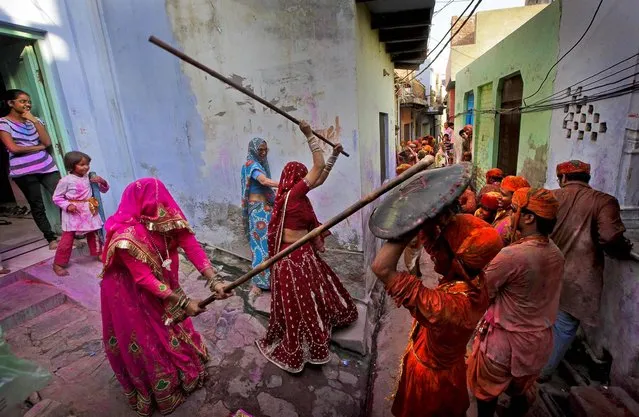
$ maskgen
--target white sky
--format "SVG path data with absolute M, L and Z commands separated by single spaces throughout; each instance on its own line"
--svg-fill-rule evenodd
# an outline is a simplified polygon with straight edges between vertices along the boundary
M 449 0 L 436 0 L 429 39 L 429 50 L 435 46 L 444 36 L 450 27 L 452 16 L 459 16 L 472 0 L 453 0 L 451 4 Z M 483 0 L 476 11 L 480 11 L 525 6 L 525 0 Z M 445 50 L 433 64 L 431 68 L 433 69 L 435 73 L 441 74 L 441 79 L 444 80 L 450 47 L 449 44 Z M 432 54 L 431 57 L 436 56 L 441 48 L 446 42 L 446 39 Z M 475 6 L 473 4 L 467 13 Z M 449 33 L 446 38 L 451 38 Z

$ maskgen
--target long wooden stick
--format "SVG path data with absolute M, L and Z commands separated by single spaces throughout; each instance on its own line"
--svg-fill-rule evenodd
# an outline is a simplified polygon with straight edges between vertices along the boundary
M 283 110 L 275 106 L 269 102 L 253 93 L 253 92 L 236 83 L 212 69 L 199 62 L 154 36 L 150 36 L 149 41 L 159 47 L 188 63 L 203 71 L 257 101 L 263 105 L 281 115 L 297 125 L 299 125 L 300 121 Z M 335 145 L 323 136 L 315 131 L 312 133 L 321 140 L 333 147 L 335 147 Z M 347 157 L 350 155 L 344 151 L 340 152 Z
M 225 286 L 224 290 L 228 292 L 237 287 L 243 284 L 258 274 L 267 269 L 275 263 L 299 248 L 311 240 L 321 235 L 328 230 L 394 188 L 413 176 L 422 171 L 434 163 L 434 157 L 430 156 L 423 160 L 361 199 L 340 213 L 329 220 L 324 224 L 314 229 L 291 245 L 261 263 L 253 269 L 241 277 Z M 199 303 L 199 307 L 203 308 L 217 299 L 215 294 L 214 294 Z

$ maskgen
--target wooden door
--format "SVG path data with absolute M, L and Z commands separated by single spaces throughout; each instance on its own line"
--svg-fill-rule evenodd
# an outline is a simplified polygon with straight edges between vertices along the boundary
M 506 175 L 516 175 L 517 169 L 520 130 L 521 114 L 519 111 L 505 111 L 499 117 L 499 137 L 497 167 L 503 170 Z M 513 109 L 521 106 L 523 94 L 523 80 L 519 74 L 504 81 L 501 93 L 501 109 Z

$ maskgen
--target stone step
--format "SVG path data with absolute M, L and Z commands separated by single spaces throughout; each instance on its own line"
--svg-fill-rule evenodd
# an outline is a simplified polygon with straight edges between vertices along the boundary
M 65 302 L 67 298 L 65 294 L 54 287 L 50 285 L 37 280 L 19 280 L 0 289 L 0 325 L 4 331 L 14 328 L 24 322 L 40 315 L 59 306 Z
M 48 242 L 44 239 L 39 239 L 34 241 L 30 241 L 20 246 L 14 247 L 2 253 L 3 262 L 19 256 L 41 248 L 48 246 Z
M 639 405 L 622 389 L 618 387 L 600 387 L 587 386 L 583 387 L 571 387 L 569 401 L 571 414 L 577 417 L 630 417 L 639 415 Z

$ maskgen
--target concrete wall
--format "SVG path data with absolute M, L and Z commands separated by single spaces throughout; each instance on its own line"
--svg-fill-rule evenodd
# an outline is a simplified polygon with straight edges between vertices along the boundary
M 599 133 L 596 141 L 592 141 L 588 132 L 583 140 L 576 140 L 577 132 L 573 131 L 570 139 L 566 139 L 566 131 L 563 127 L 563 122 L 566 117 L 563 109 L 553 110 L 550 134 L 550 155 L 548 161 L 548 185 L 553 188 L 557 185 L 555 171 L 556 164 L 569 159 L 582 159 L 592 165 L 592 186 L 600 190 L 618 196 L 624 193 L 624 189 L 618 192 L 618 178 L 627 121 L 630 114 L 639 113 L 639 106 L 631 110 L 631 95 L 590 103 L 593 107 L 593 113 L 600 114 L 600 122 L 607 122 L 607 133 Z M 604 2 L 592 26 L 582 41 L 558 66 L 553 93 L 561 91 L 583 79 L 639 52 L 635 42 L 626 42 L 622 40 L 639 39 L 639 27 L 636 23 L 636 15 L 630 11 L 636 10 L 636 0 L 620 0 L 610 3 Z M 559 54 L 564 54 L 583 32 L 585 24 L 589 22 L 599 2 L 595 0 L 564 0 L 562 6 L 565 11 L 561 18 Z M 637 66 L 617 75 L 595 84 L 595 86 L 620 79 L 637 72 Z M 587 82 L 589 83 L 638 62 L 637 57 Z M 629 78 L 616 85 L 612 85 L 582 93 L 590 95 L 633 81 Z M 582 111 L 587 114 L 587 122 L 592 122 L 592 115 Z M 570 99 L 564 95 L 557 95 L 561 100 Z M 580 123 L 579 129 L 584 130 L 584 124 Z M 625 203 L 638 205 L 638 201 Z M 570 112 L 575 112 L 575 108 L 571 105 Z M 548 96 L 539 94 L 538 99 Z M 622 183 L 630 179 L 622 179 Z
M 358 135 L 361 190 L 361 195 L 366 195 L 381 185 L 382 174 L 381 167 L 380 130 L 379 113 L 387 113 L 389 118 L 388 125 L 387 177 L 394 177 L 396 158 L 396 144 L 394 128 L 396 124 L 393 70 L 393 65 L 383 45 L 379 43 L 377 33 L 370 30 L 370 15 L 365 5 L 359 4 L 356 8 L 356 57 L 357 71 L 356 80 L 357 94 L 358 132 L 353 132 L 353 135 Z M 370 265 L 380 244 L 379 240 L 372 235 L 368 228 L 368 219 L 376 204 L 370 204 L 347 221 L 358 222 L 364 237 L 362 248 L 364 255 L 364 265 Z M 377 279 L 366 268 L 366 289 L 368 294 Z M 354 201 L 358 198 L 354 195 L 342 201 Z M 336 188 L 343 187 L 345 177 Z M 391 75 L 384 75 L 384 68 L 386 73 Z
M 506 77 L 520 73 L 524 83 L 523 90 L 524 97 L 533 93 L 539 86 L 548 70 L 557 59 L 560 10 L 560 2 L 555 2 L 545 8 L 509 36 L 472 63 L 456 74 L 456 94 L 460 97 L 473 89 L 477 102 L 481 102 L 483 106 L 482 110 L 493 110 L 500 107 L 501 97 L 501 81 Z M 522 113 L 517 173 L 526 176 L 532 185 L 540 186 L 544 184 L 546 179 L 548 144 L 548 134 L 550 127 L 551 111 Z M 499 133 L 497 117 L 485 117 L 480 114 L 475 119 L 475 140 L 474 159 L 482 172 L 489 169 L 496 164 Z M 465 118 L 462 99 L 455 102 L 456 126 L 463 126 Z M 554 71 L 538 93 L 542 97 L 552 94 L 553 90 Z M 492 83 L 490 102 L 493 108 L 487 108 L 487 98 L 481 98 L 480 87 Z
M 123 187 L 136 177 L 151 175 L 161 178 L 178 199 L 202 240 L 248 254 L 240 222 L 240 168 L 245 159 L 248 140 L 259 135 L 269 142 L 272 173 L 276 180 L 284 164 L 292 159 L 311 164 L 311 155 L 297 127 L 242 95 L 147 42 L 149 35 L 155 35 L 256 92 L 298 118 L 305 119 L 331 139 L 341 141 L 351 158 L 341 157 L 325 185 L 310 194 L 320 220 L 326 220 L 379 184 L 379 112 L 389 113 L 389 142 L 394 146 L 395 113 L 392 75 L 383 77 L 382 69 L 392 74 L 392 64 L 371 28 L 367 10 L 348 0 L 319 0 L 307 5 L 294 0 L 222 0 L 156 1 L 92 0 L 78 3 L 67 0 L 7 0 L 0 3 L 0 20 L 48 32 L 41 43 L 56 83 L 68 137 L 68 147 L 82 149 L 93 156 L 93 167 L 113 183 L 112 191 L 105 197 L 106 214 L 114 212 Z M 365 229 L 361 213 L 334 228 L 335 243 L 344 250 L 363 251 Z
M 447 68 L 446 78 L 448 82 L 456 80 L 456 74 L 461 70 L 494 46 L 546 7 L 546 5 L 536 5 L 534 6 L 516 7 L 479 12 L 475 14 L 476 29 L 475 32 L 475 43 L 467 45 L 452 46 L 450 52 Z

